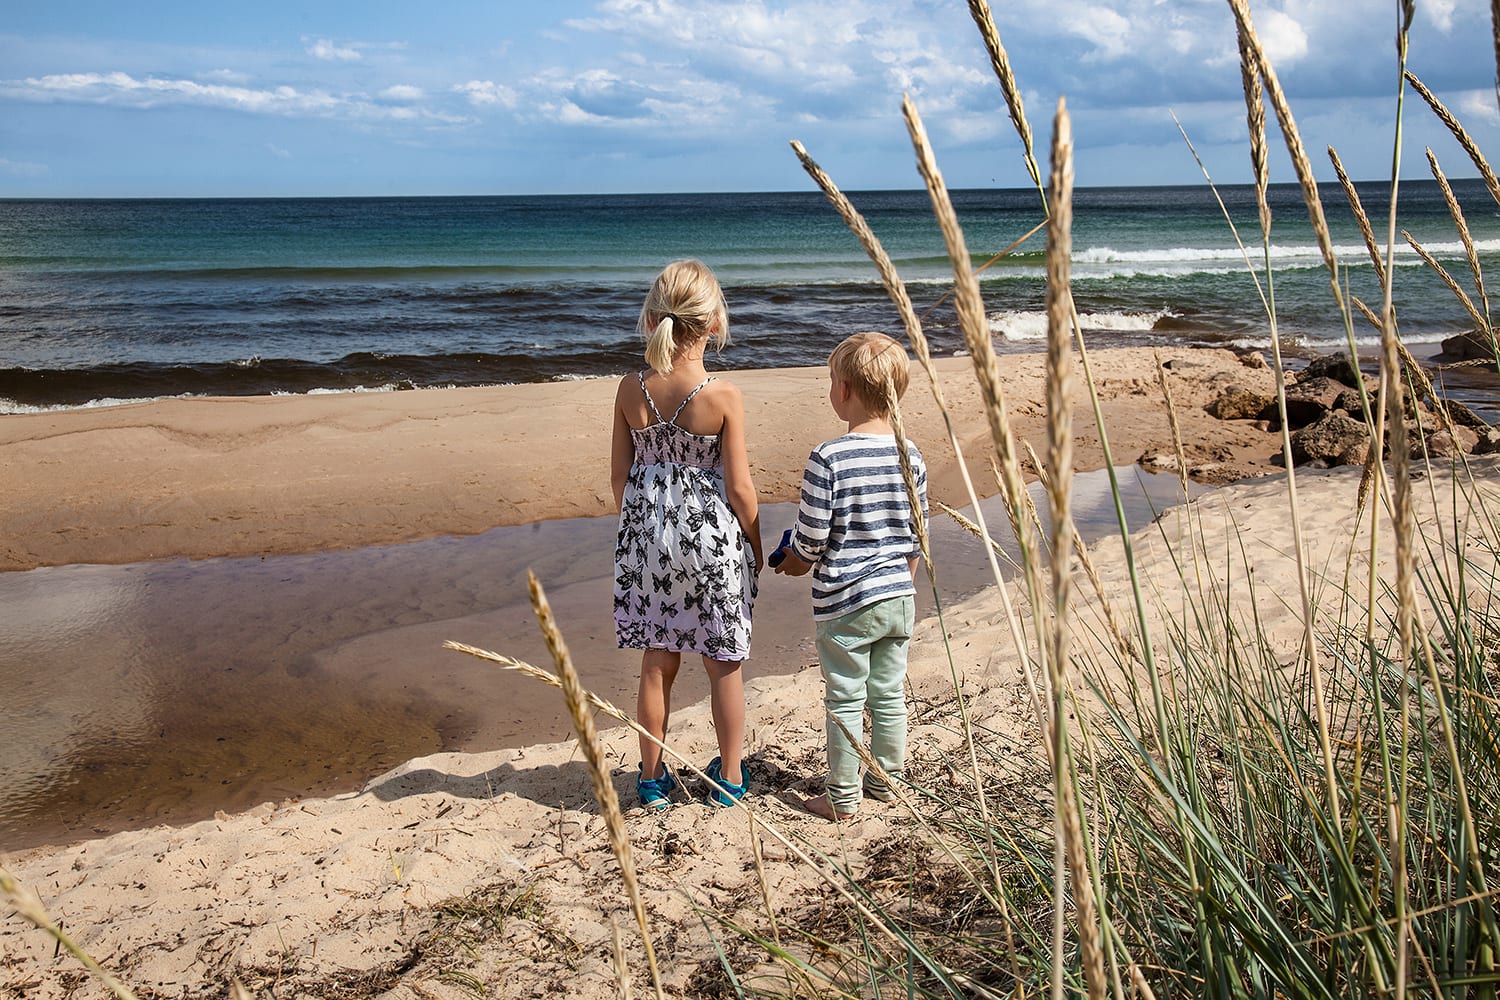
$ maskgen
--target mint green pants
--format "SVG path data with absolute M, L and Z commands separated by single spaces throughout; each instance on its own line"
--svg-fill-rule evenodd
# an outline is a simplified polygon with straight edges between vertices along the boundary
M 816 623 L 816 643 L 825 684 L 825 707 L 829 715 L 841 721 L 851 735 L 863 739 L 863 717 L 867 708 L 871 719 L 869 753 L 888 774 L 898 778 L 905 768 L 907 717 L 904 692 L 908 648 L 914 621 L 914 598 L 909 595 L 889 598 L 834 619 Z M 832 806 L 841 814 L 854 814 L 861 799 L 860 759 L 832 717 L 826 721 L 828 777 L 826 786 Z

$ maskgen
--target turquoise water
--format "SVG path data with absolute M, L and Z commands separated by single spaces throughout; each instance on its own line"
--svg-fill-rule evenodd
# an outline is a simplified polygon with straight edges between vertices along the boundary
M 899 331 L 900 323 L 860 246 L 818 192 L 790 193 L 462 198 L 0 201 L 0 412 L 179 394 L 236 394 L 523 382 L 623 372 L 640 364 L 633 326 L 646 287 L 662 263 L 693 255 L 714 266 L 727 290 L 734 342 L 718 361 L 725 368 L 819 365 L 841 337 L 860 329 Z M 1075 196 L 1073 290 L 1089 342 L 1096 346 L 1191 344 L 1267 347 L 1270 327 L 1253 280 L 1211 188 L 1204 187 L 1080 189 Z M 1034 350 L 1044 330 L 1043 237 L 1039 234 L 1005 258 L 991 259 L 1042 220 L 1035 190 L 970 190 L 953 195 L 981 279 L 990 326 L 999 350 Z M 1272 273 L 1281 332 L 1294 356 L 1337 350 L 1347 338 L 1297 187 L 1273 186 Z M 947 353 L 962 346 L 947 293 L 953 272 L 924 191 L 852 193 L 852 197 L 896 262 L 936 349 Z M 1398 250 L 1396 301 L 1404 335 L 1417 350 L 1474 325 L 1456 299 L 1404 243 Z M 1473 292 L 1461 245 L 1435 183 L 1413 182 L 1402 188 L 1400 223 Z M 1374 305 L 1380 300 L 1367 254 L 1339 189 L 1322 192 L 1350 290 Z M 1479 181 L 1454 184 L 1486 267 L 1500 265 L 1500 213 Z M 1256 232 L 1253 190 L 1231 186 L 1220 191 L 1231 217 L 1246 235 Z M 1382 219 L 1388 199 L 1378 186 L 1364 186 L 1360 195 L 1373 218 Z M 1372 331 L 1355 329 L 1360 346 L 1373 345 Z

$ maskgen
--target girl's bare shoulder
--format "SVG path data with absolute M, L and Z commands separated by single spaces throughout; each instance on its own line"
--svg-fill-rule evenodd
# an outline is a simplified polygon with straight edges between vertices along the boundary
M 717 407 L 741 407 L 743 400 L 740 388 L 734 383 L 720 376 L 714 376 L 701 391 L 700 395 L 705 397 Z

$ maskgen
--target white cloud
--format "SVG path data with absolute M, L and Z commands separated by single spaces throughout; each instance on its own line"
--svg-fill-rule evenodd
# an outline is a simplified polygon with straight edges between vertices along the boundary
M 1455 0 L 1424 0 L 1418 7 L 1419 14 L 1430 18 L 1441 32 L 1446 33 L 1452 31 L 1455 8 Z
M 1255 18 L 1255 26 L 1264 52 L 1274 66 L 1290 65 L 1304 58 L 1309 52 L 1309 35 L 1301 22 L 1286 13 L 1269 9 Z
M 414 86 L 406 85 L 393 85 L 379 92 L 381 97 L 388 100 L 409 102 L 423 99 L 425 95 L 422 89 Z
M 361 54 L 357 47 L 341 46 L 328 39 L 318 39 L 308 42 L 304 39 L 307 53 L 318 59 L 328 61 L 352 61 L 361 59 Z
M 1457 116 L 1461 122 L 1479 121 L 1489 125 L 1500 125 L 1500 105 L 1497 105 L 1497 94 L 1493 91 L 1474 90 L 1462 94 L 1456 102 Z
M 478 106 L 498 105 L 508 108 L 516 107 L 518 100 L 516 92 L 510 87 L 487 80 L 471 80 L 462 84 L 456 85 L 453 90 L 466 96 L 471 104 Z
M 357 120 L 423 120 L 446 125 L 469 124 L 468 118 L 439 111 L 379 105 L 358 94 L 338 95 L 319 90 L 300 90 L 286 85 L 260 89 L 220 84 L 204 84 L 193 80 L 155 77 L 138 78 L 122 72 L 59 74 L 0 82 L 0 96 L 35 102 L 66 102 L 146 108 L 177 105 L 207 106 L 250 113 L 299 117 L 330 117 Z
M 1133 25 L 1126 17 L 1111 9 L 1091 4 L 1077 9 L 1065 22 L 1068 31 L 1090 42 L 1095 48 L 1095 56 L 1114 60 L 1128 54 L 1134 49 L 1131 38 Z
M 274 144 L 268 143 L 267 146 L 268 151 L 276 158 L 287 160 L 291 159 L 292 155 L 290 151 Z
M 26 161 L 18 161 L 0 157 L 0 174 L 21 177 L 39 177 L 45 175 L 48 171 L 45 164 Z
M 224 68 L 212 70 L 199 74 L 200 78 L 228 84 L 248 84 L 251 78 L 248 74 Z

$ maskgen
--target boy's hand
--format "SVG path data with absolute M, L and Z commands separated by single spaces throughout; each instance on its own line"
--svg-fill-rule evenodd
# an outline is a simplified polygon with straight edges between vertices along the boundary
M 804 561 L 793 549 L 787 548 L 784 552 L 784 558 L 774 568 L 774 572 L 778 574 L 797 576 L 805 575 L 815 564 Z

